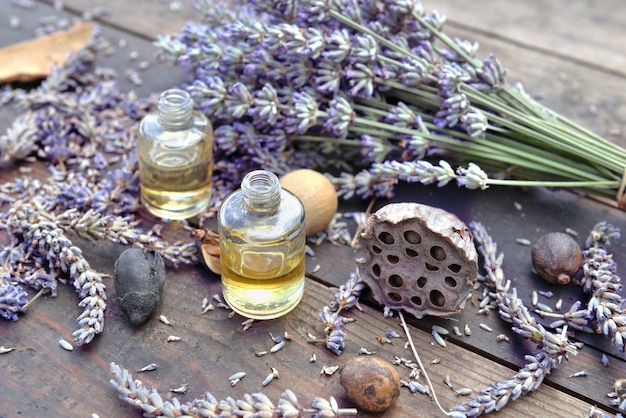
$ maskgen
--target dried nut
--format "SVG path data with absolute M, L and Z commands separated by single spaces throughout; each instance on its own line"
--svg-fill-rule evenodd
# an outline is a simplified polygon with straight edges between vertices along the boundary
M 132 326 L 138 326 L 145 322 L 155 311 L 160 301 L 165 279 L 165 266 L 160 254 L 153 252 L 145 253 L 139 248 L 133 247 L 124 251 L 115 262 L 114 273 L 114 283 L 120 305 Z
M 333 184 L 322 174 L 316 171 L 309 169 L 300 169 L 288 173 L 280 178 L 280 183 L 283 188 L 293 193 L 300 199 L 303 204 L 305 212 L 305 224 L 307 236 L 313 235 L 325 230 L 336 213 L 338 205 L 338 198 Z
M 375 356 L 358 356 L 349 360 L 340 372 L 340 384 L 345 390 L 350 400 L 359 408 L 367 411 L 376 412 L 380 412 L 386 410 L 396 401 L 400 394 L 400 379 L 398 373 L 390 363 Z
M 424 315 L 445 316 L 456 314 L 463 308 L 467 296 L 478 279 L 478 257 L 471 232 L 464 223 L 454 215 L 441 209 L 415 203 L 386 204 L 369 218 L 361 239 L 364 256 L 358 262 L 361 275 L 370 288 L 375 299 L 381 304 L 395 310 L 403 309 L 421 319 Z
M 206 267 L 216 274 L 221 275 L 220 251 L 219 238 L 218 234 L 212 231 L 204 229 L 195 229 L 196 245 L 203 261 Z
M 571 279 L 580 269 L 582 262 L 582 252 L 579 246 L 573 238 L 568 234 L 560 232 L 553 232 L 541 236 L 536 242 L 532 248 L 532 264 L 534 272 L 545 281 L 552 284 L 559 284 L 563 285 L 569 283 Z

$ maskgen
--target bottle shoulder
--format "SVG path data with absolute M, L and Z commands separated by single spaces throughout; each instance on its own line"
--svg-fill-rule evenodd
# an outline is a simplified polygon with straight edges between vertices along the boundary
M 304 229 L 304 210 L 301 202 L 295 195 L 283 189 L 281 193 L 281 201 L 276 211 L 272 213 L 257 213 L 247 210 L 243 207 L 241 190 L 231 193 L 224 201 L 218 215 L 218 225 L 224 232 L 237 235 L 244 240 L 257 240 L 268 241 L 279 239 L 287 234 L 296 233 Z
M 141 141 L 156 142 L 167 142 L 169 146 L 175 147 L 190 146 L 202 141 L 212 141 L 213 133 L 212 126 L 207 117 L 198 111 L 194 111 L 193 116 L 189 124 L 183 127 L 173 127 L 162 123 L 157 112 L 150 112 L 139 122 L 139 135 Z

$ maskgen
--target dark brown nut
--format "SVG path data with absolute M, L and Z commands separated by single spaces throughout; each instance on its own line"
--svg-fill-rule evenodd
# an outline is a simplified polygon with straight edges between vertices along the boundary
M 394 367 L 388 362 L 377 357 L 369 356 L 358 356 L 349 360 L 340 372 L 340 383 L 350 400 L 360 409 L 372 412 L 380 412 L 386 410 L 396 401 L 400 394 L 400 379 L 398 374 Z
M 397 203 L 386 205 L 371 216 L 361 237 L 364 256 L 358 260 L 360 274 L 371 289 L 374 298 L 381 304 L 395 310 L 404 310 L 421 319 L 424 315 L 445 316 L 456 314 L 463 308 L 467 295 L 473 288 L 478 276 L 478 257 L 470 230 L 458 217 L 441 209 L 415 203 Z
M 115 262 L 114 271 L 114 283 L 120 305 L 132 326 L 139 326 L 151 317 L 160 302 L 165 279 L 165 268 L 163 260 L 160 254 L 153 252 L 145 253 L 140 248 L 133 247 L 124 251 Z
M 540 277 L 548 283 L 561 285 L 568 284 L 580 269 L 582 262 L 582 252 L 580 247 L 572 237 L 568 234 L 560 232 L 553 232 L 541 236 L 535 243 L 532 248 L 532 264 L 534 272 Z

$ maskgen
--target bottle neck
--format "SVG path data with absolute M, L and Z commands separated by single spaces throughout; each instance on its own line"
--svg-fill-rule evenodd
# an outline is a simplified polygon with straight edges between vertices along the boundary
M 180 128 L 187 127 L 192 120 L 193 110 L 193 102 L 189 93 L 180 89 L 169 89 L 160 94 L 157 106 L 159 122 L 163 125 L 170 128 Z
M 244 177 L 241 185 L 243 206 L 248 211 L 260 213 L 268 213 L 276 211 L 281 201 L 281 187 L 277 176 L 270 171 L 262 170 L 257 170 L 249 173 Z

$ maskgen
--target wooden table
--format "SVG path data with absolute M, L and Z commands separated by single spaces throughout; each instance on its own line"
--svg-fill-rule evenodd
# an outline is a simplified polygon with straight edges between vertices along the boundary
M 357 249 L 325 243 L 315 248 L 315 256 L 308 257 L 306 295 L 296 310 L 281 319 L 254 323 L 244 333 L 239 315 L 229 319 L 227 310 L 219 309 L 200 315 L 202 299 L 220 292 L 220 278 L 201 266 L 170 269 L 159 313 L 170 319 L 171 327 L 159 321 L 157 316 L 137 330 L 130 327 L 116 302 L 112 281 L 107 281 L 109 299 L 104 332 L 91 343 L 68 353 L 56 343 L 61 337 L 70 340 L 79 310 L 73 288 L 60 285 L 58 297 L 43 296 L 16 322 L 0 321 L 0 345 L 17 349 L 0 357 L 0 416 L 97 416 L 102 417 L 142 416 L 120 400 L 110 384 L 109 362 L 115 362 L 132 372 L 152 362 L 161 365 L 157 371 L 134 374 L 148 386 L 154 386 L 167 397 L 189 401 L 210 390 L 218 399 L 262 391 L 276 402 L 286 388 L 292 389 L 304 405 L 316 397 L 335 396 L 341 406 L 350 406 L 336 374 L 328 376 L 319 373 L 323 365 L 342 365 L 363 347 L 390 361 L 396 356 L 410 358 L 402 337 L 392 344 L 381 344 L 375 339 L 391 328 L 402 334 L 397 318 L 384 318 L 380 309 L 365 296 L 362 311 L 349 314 L 357 320 L 348 326 L 349 339 L 344 353 L 338 357 L 321 346 L 306 343 L 306 333 L 322 335 L 318 312 L 334 297 L 331 287 L 343 284 L 355 267 Z M 424 1 L 426 9 L 436 8 L 449 17 L 447 33 L 481 43 L 482 57 L 493 51 L 509 69 L 509 79 L 522 82 L 528 92 L 539 94 L 543 103 L 612 140 L 626 147 L 626 4 L 619 0 L 497 2 L 478 0 L 468 6 L 463 0 Z M 595 223 L 604 219 L 626 231 L 625 213 L 566 191 L 491 188 L 485 192 L 414 186 L 401 187 L 393 201 L 418 201 L 451 211 L 467 222 L 475 220 L 485 224 L 505 255 L 505 272 L 528 305 L 533 290 L 553 290 L 557 295 L 543 301 L 551 305 L 562 296 L 565 309 L 584 296 L 579 287 L 549 288 L 530 272 L 530 248 L 516 244 L 516 237 L 534 240 L 545 232 L 574 228 L 584 237 Z M 410 330 L 443 405 L 448 408 L 462 401 L 442 382 L 447 374 L 455 387 L 471 387 L 475 393 L 491 384 L 512 377 L 524 363 L 524 355 L 534 353 L 534 345 L 514 335 L 496 313 L 486 316 L 477 314 L 477 308 L 468 303 L 462 314 L 447 320 L 432 318 L 410 321 Z M 66 0 L 64 12 L 55 12 L 50 2 L 36 2 L 33 10 L 13 6 L 11 0 L 1 0 L 0 46 L 31 38 L 42 17 L 58 13 L 70 17 L 97 6 L 111 8 L 110 13 L 99 20 L 112 45 L 125 38 L 128 47 L 100 60 L 101 65 L 117 69 L 122 86 L 146 95 L 180 84 L 184 79 L 181 69 L 155 63 L 141 73 L 144 85 L 131 86 L 123 75 L 127 68 L 136 68 L 137 62 L 128 58 L 129 51 L 137 51 L 142 60 L 152 60 L 155 35 L 178 30 L 186 20 L 196 17 L 189 5 L 174 13 L 166 1 L 142 1 Z M 614 414 L 607 397 L 615 379 L 626 378 L 623 356 L 601 336 L 576 334 L 586 344 L 580 353 L 551 374 L 538 391 L 509 404 L 503 411 L 492 414 L 499 417 L 540 416 L 544 417 L 587 416 L 592 405 Z M 398 402 L 383 416 L 396 417 L 441 416 L 433 401 L 425 395 L 411 394 L 404 387 Z M 91 265 L 101 272 L 111 274 L 114 261 L 125 247 L 108 243 L 80 242 Z M 472 336 L 449 336 L 445 350 L 436 344 L 430 334 L 432 324 L 463 327 L 467 323 L 473 331 Z M 268 333 L 281 334 L 286 331 L 295 338 L 276 354 L 258 357 L 254 353 L 272 346 Z M 620 268 L 626 263 L 626 240 L 611 246 Z M 165 229 L 165 238 L 191 239 L 175 222 Z M 4 131 L 15 117 L 12 108 L 0 108 L 0 131 Z M 16 167 L 0 168 L 0 182 L 9 181 L 20 175 Z M 342 202 L 340 210 L 365 210 L 368 202 Z M 281 376 L 263 389 L 261 383 L 274 366 Z M 233 388 L 227 378 L 240 370 L 248 375 Z M 11 30 L 6 23 L 11 15 L 19 17 L 22 26 Z M 182 396 L 167 391 L 187 383 L 188 392 Z M 567 377 L 583 369 L 590 370 L 586 378 Z M 602 367 L 600 359 L 603 352 L 610 358 L 610 367 Z M 509 336 L 512 343 L 496 342 L 497 333 Z M 180 342 L 165 342 L 170 334 L 182 337 Z M 478 327 L 481 322 L 494 329 L 492 334 Z M 389 202 L 377 201 L 374 210 Z M 434 358 L 441 358 L 440 364 L 430 364 Z M 405 379 L 406 369 L 397 368 Z M 317 362 L 308 361 L 315 352 Z

